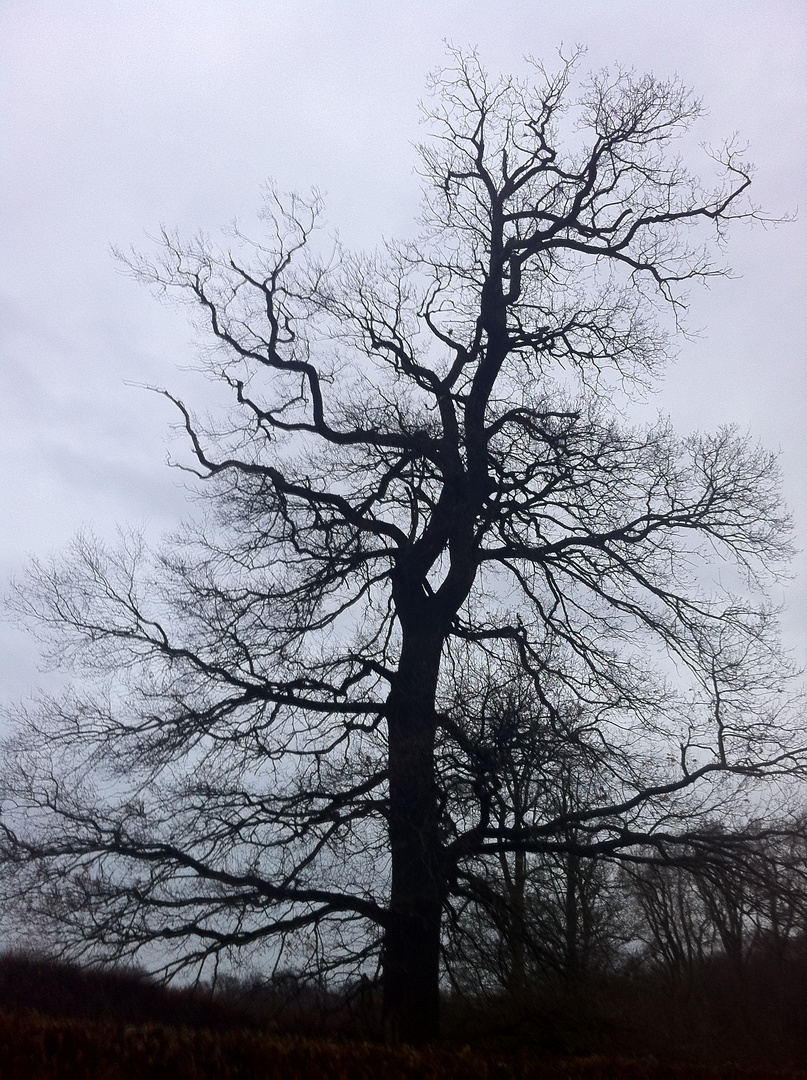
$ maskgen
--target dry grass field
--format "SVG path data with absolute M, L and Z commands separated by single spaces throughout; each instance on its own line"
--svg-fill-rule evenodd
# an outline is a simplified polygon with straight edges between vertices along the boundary
M 766 984 L 750 1010 L 718 1009 L 715 992 L 694 1011 L 675 1008 L 667 997 L 653 998 L 652 988 L 611 981 L 597 993 L 592 985 L 576 993 L 557 985 L 530 1000 L 480 1004 L 445 1000 L 445 1044 L 424 1050 L 381 1046 L 377 997 L 346 1010 L 344 1002 L 293 992 L 293 979 L 281 983 L 287 997 L 245 984 L 213 994 L 208 987 L 170 989 L 135 970 L 95 970 L 42 957 L 0 954 L 0 1080 L 120 1080 L 124 1078 L 186 1080 L 436 1080 L 540 1080 L 626 1078 L 807 1078 L 804 996 L 799 982 L 791 987 L 792 1007 L 766 1014 L 761 1004 L 771 988 Z
M 121 1080 L 135 1078 L 182 1080 L 241 1080 L 450 1080 L 600 1080 L 623 1077 L 633 1080 L 662 1080 L 666 1078 L 774 1078 L 807 1080 L 807 1068 L 796 1070 L 735 1065 L 709 1066 L 665 1063 L 647 1059 L 593 1057 L 543 1062 L 513 1055 L 499 1056 L 478 1053 L 466 1048 L 415 1049 L 371 1044 L 270 1036 L 255 1031 L 237 1030 L 220 1032 L 154 1024 L 129 1026 L 109 1021 L 51 1019 L 32 1013 L 0 1013 L 0 1080 Z

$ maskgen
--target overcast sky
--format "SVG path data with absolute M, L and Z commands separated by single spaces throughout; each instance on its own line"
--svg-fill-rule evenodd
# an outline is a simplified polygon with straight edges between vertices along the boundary
M 162 306 L 116 270 L 109 246 L 148 245 L 143 236 L 163 222 L 189 234 L 252 218 L 266 177 L 285 189 L 325 191 L 329 223 L 349 246 L 373 247 L 382 236 L 411 235 L 420 197 L 412 142 L 419 137 L 417 105 L 427 73 L 445 59 L 443 40 L 478 47 L 489 70 L 520 73 L 523 53 L 550 58 L 559 45 L 584 44 L 591 69 L 614 63 L 663 76 L 678 74 L 703 98 L 709 112 L 694 138 L 715 143 L 738 130 L 758 165 L 755 199 L 774 216 L 802 210 L 796 223 L 774 229 L 735 229 L 728 258 L 738 277 L 694 294 L 690 322 L 701 336 L 685 343 L 657 401 L 682 433 L 735 421 L 781 455 L 786 497 L 795 514 L 800 547 L 807 547 L 807 129 L 807 4 L 802 0 L 499 0 L 487 2 L 436 0 L 127 0 L 0 0 L 0 577 L 4 585 L 32 553 L 57 551 L 83 525 L 111 535 L 117 522 L 144 525 L 154 539 L 186 511 L 177 474 L 165 468 L 169 404 L 126 383 L 159 383 L 193 396 L 193 340 L 181 312 Z M 37 684 L 36 649 L 19 631 L 0 628 L 0 698 L 20 697 Z M 807 574 L 802 553 L 786 593 L 785 641 L 807 661 Z

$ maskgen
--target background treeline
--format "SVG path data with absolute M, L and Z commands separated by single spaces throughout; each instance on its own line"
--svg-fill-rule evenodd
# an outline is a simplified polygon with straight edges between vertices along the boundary
M 488 1044 L 542 1045 L 561 1053 L 628 1052 L 691 1060 L 807 1060 L 807 838 L 803 819 L 751 830 L 748 837 L 735 836 L 732 848 L 727 850 L 719 824 L 701 828 L 702 845 L 693 844 L 684 855 L 662 857 L 663 847 L 637 851 L 634 861 L 583 859 L 571 851 L 539 856 L 507 856 L 480 868 L 480 880 L 469 884 L 466 902 L 455 909 L 445 955 L 456 1031 L 466 1038 L 483 1031 Z

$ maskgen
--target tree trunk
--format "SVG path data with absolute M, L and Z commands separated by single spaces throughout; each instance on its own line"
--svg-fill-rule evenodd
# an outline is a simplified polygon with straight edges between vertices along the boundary
M 579 858 L 575 854 L 569 853 L 566 859 L 565 920 L 565 977 L 572 979 L 576 978 L 579 972 L 579 947 L 578 937 L 579 933 L 578 922 L 579 913 L 578 890 Z
M 444 892 L 434 755 L 436 726 L 435 696 L 442 641 L 425 635 L 405 635 L 397 677 L 388 701 L 389 827 L 392 875 L 390 915 L 384 941 L 384 1024 L 386 1041 L 420 1044 L 435 1040 L 439 1032 L 439 973 L 441 917 Z
M 526 988 L 526 944 L 527 930 L 525 905 L 526 895 L 526 855 L 522 852 L 515 852 L 514 864 L 509 893 L 509 950 L 508 991 L 516 999 L 520 998 Z

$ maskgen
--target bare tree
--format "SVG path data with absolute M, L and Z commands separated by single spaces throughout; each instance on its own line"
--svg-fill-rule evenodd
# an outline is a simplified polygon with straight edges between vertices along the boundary
M 318 199 L 267 197 L 268 240 L 254 244 L 235 232 L 228 250 L 164 233 L 161 257 L 131 260 L 136 276 L 191 304 L 211 342 L 204 364 L 231 395 L 230 408 L 206 422 L 175 396 L 205 512 L 152 557 L 130 538 L 116 552 L 82 539 L 67 562 L 33 568 L 18 605 L 52 639 L 56 660 L 79 665 L 75 691 L 31 709 L 6 755 L 3 845 L 11 897 L 58 922 L 62 940 L 115 953 L 161 942 L 186 963 L 269 940 L 322 971 L 363 969 L 381 957 L 388 1037 L 421 1042 L 437 1034 L 441 921 L 450 892 L 471 859 L 518 854 L 611 855 L 643 843 L 683 845 L 719 790 L 801 770 L 804 756 L 783 718 L 773 613 L 753 595 L 789 551 L 774 459 L 733 431 L 678 439 L 666 421 L 631 425 L 623 418 L 632 393 L 651 383 L 669 354 L 668 338 L 685 312 L 686 286 L 724 272 L 711 258 L 730 220 L 759 216 L 745 200 L 750 174 L 733 142 L 709 155 L 719 178 L 711 192 L 690 174 L 673 145 L 698 116 L 699 105 L 677 82 L 604 71 L 574 90 L 575 56 L 554 73 L 533 62 L 529 80 L 490 79 L 474 54 L 459 54 L 432 81 L 429 142 L 420 150 L 425 197 L 420 241 L 359 257 L 317 241 Z M 493 814 L 487 781 L 453 817 L 437 774 L 437 736 L 473 754 L 449 710 L 455 656 L 494 657 L 512 647 L 550 717 L 571 697 L 594 718 L 589 742 L 607 748 L 613 771 L 603 805 L 559 807 L 539 820 Z M 716 558 L 740 570 L 736 595 L 714 586 L 707 568 Z
M 550 844 L 530 855 L 520 845 L 513 850 L 502 847 L 493 854 L 478 850 L 457 864 L 449 905 L 445 964 L 456 988 L 478 993 L 486 982 L 495 994 L 505 989 L 516 997 L 549 974 L 575 978 L 614 959 L 622 934 L 614 903 L 613 867 L 602 857 L 585 858 L 587 836 L 576 827 L 576 816 L 582 812 L 607 805 L 616 794 L 612 779 L 640 766 L 638 761 L 599 740 L 602 716 L 581 710 L 578 702 L 566 700 L 545 677 L 540 685 L 543 698 L 553 702 L 549 709 L 537 697 L 533 680 L 524 672 L 517 653 L 510 651 L 491 668 L 452 672 L 456 698 L 448 710 L 438 737 L 438 785 L 448 807 L 443 816 L 458 833 L 483 814 L 499 829 L 537 836 L 549 825 Z
M 792 816 L 785 819 L 749 822 L 745 830 L 734 830 L 725 845 L 713 843 L 723 832 L 723 823 L 714 823 L 703 829 L 703 845 L 694 844 L 676 859 L 661 863 L 655 850 L 645 849 L 646 862 L 637 851 L 634 864 L 621 867 L 623 901 L 634 909 L 633 930 L 635 940 L 645 946 L 636 956 L 641 966 L 662 974 L 677 999 L 685 1001 L 717 975 L 736 1012 L 746 1024 L 759 1019 L 760 999 L 765 999 L 766 1015 L 773 999 L 780 1008 L 791 990 L 793 964 L 798 963 L 805 936 L 807 864 L 804 857 L 804 817 Z M 773 1008 L 778 1024 L 784 1015 Z

